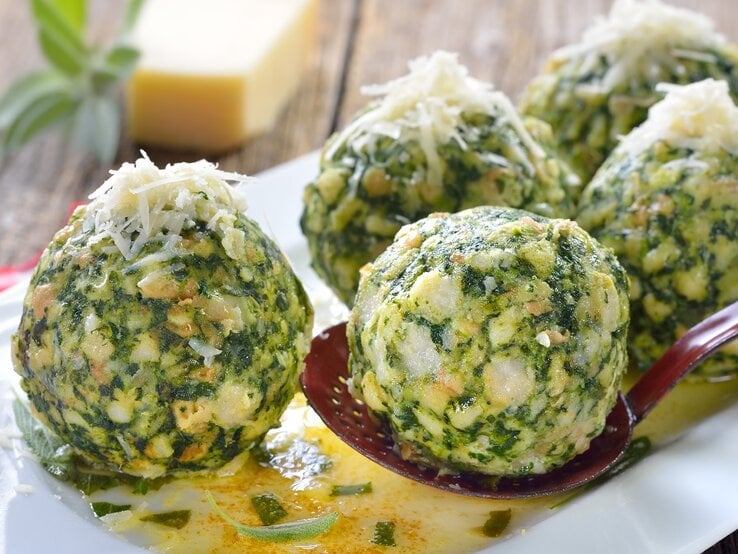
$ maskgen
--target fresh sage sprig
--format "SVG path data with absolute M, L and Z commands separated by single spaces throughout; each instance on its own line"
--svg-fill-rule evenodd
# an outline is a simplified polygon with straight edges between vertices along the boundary
M 2 134 L 2 151 L 6 153 L 16 150 L 44 131 L 54 127 L 63 127 L 80 147 L 91 152 L 103 163 L 111 163 L 117 151 L 121 125 L 121 115 L 118 101 L 119 86 L 132 71 L 139 57 L 139 52 L 129 44 L 128 38 L 144 0 L 128 0 L 126 14 L 119 33 L 108 48 L 86 43 L 84 32 L 86 24 L 87 0 L 30 0 L 31 11 L 37 30 L 39 46 L 49 64 L 47 68 L 32 72 L 13 83 L 0 99 L 0 130 Z

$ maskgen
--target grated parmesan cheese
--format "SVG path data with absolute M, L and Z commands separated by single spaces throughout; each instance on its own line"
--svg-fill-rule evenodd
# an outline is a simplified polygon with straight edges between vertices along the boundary
M 655 142 L 661 140 L 665 141 L 673 147 L 712 151 L 723 149 L 733 154 L 738 154 L 738 107 L 733 102 L 726 82 L 712 79 L 707 79 L 699 82 L 683 86 L 664 83 L 657 85 L 657 91 L 667 92 L 665 98 L 652 106 L 646 121 L 623 139 L 620 147 L 630 151 L 642 151 Z
M 215 357 L 221 353 L 222 351 L 210 345 L 197 337 L 192 337 L 189 341 L 189 346 L 199 355 L 203 358 L 205 366 L 211 366 Z
M 665 4 L 659 0 L 616 0 L 607 16 L 601 16 L 583 33 L 582 42 L 556 50 L 552 59 L 559 61 L 582 57 L 583 72 L 598 65 L 602 56 L 606 57 L 610 67 L 602 79 L 599 88 L 603 93 L 611 90 L 635 71 L 647 73 L 652 66 L 671 58 L 675 64 L 681 58 L 706 60 L 711 56 L 703 51 L 707 47 L 723 44 L 725 39 L 715 32 L 712 20 L 699 13 Z
M 125 163 L 107 179 L 105 183 L 90 195 L 83 227 L 84 231 L 95 230 L 90 245 L 109 237 L 126 260 L 135 257 L 150 240 L 164 241 L 164 249 L 174 250 L 183 231 L 194 226 L 196 221 L 204 222 L 221 236 L 233 239 L 235 215 L 246 210 L 245 197 L 228 182 L 243 183 L 249 179 L 244 175 L 220 170 L 214 165 L 204 160 L 192 163 L 178 163 L 159 168 L 145 155 L 134 163 Z M 231 251 L 226 247 L 226 253 L 233 258 L 238 258 L 237 243 Z
M 492 85 L 470 77 L 467 68 L 458 62 L 457 55 L 442 50 L 408 62 L 409 74 L 381 85 L 362 86 L 362 93 L 369 96 L 383 96 L 374 107 L 356 119 L 344 129 L 325 153 L 325 159 L 332 159 L 342 145 L 351 142 L 356 149 L 372 148 L 379 137 L 386 136 L 398 141 L 417 140 L 426 158 L 428 165 L 427 181 L 435 186 L 441 184 L 442 176 L 441 160 L 438 155 L 438 146 L 453 139 L 464 145 L 456 130 L 462 121 L 462 113 L 486 113 L 504 117 L 517 133 L 530 153 L 539 158 L 545 157 L 545 153 L 529 134 L 511 102 L 502 92 L 494 90 Z
M 27 495 L 29 495 L 34 493 L 34 488 L 32 485 L 19 483 L 19 484 L 14 485 L 14 489 L 17 493 Z

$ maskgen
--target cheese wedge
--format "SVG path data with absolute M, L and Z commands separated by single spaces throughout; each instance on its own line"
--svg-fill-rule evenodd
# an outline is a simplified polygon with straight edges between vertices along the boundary
M 149 145 L 211 153 L 215 153 L 236 147 L 246 138 L 270 129 L 288 99 L 294 92 L 309 61 L 315 35 L 317 0 L 146 0 L 133 36 L 133 42 L 141 51 L 142 57 L 127 86 L 127 114 L 129 134 L 134 141 Z

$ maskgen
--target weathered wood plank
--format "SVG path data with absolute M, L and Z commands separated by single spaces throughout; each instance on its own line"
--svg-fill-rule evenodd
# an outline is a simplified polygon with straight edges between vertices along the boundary
M 540 70 L 549 54 L 555 49 L 576 40 L 597 15 L 608 11 L 612 0 L 465 0 L 461 2 L 454 0 L 363 0 L 360 26 L 347 80 L 346 93 L 340 110 L 339 125 L 345 125 L 353 113 L 367 102 L 359 91 L 361 84 L 381 83 L 405 73 L 407 60 L 440 49 L 459 53 L 460 59 L 474 76 L 491 82 L 515 100 L 529 80 Z M 731 0 L 674 0 L 673 3 L 701 12 L 715 20 L 718 30 L 734 42 L 738 42 L 738 19 L 734 16 L 735 3 Z
M 3 200 L 0 216 L 0 265 L 23 261 L 41 249 L 64 222 L 69 205 L 84 198 L 106 178 L 109 168 L 100 166 L 91 157 L 81 153 L 62 136 L 44 136 L 29 146 L 0 162 L 0 196 Z M 270 132 L 247 143 L 240 149 L 216 159 L 223 168 L 252 174 L 318 148 L 328 135 L 338 96 L 354 2 L 343 0 L 321 0 L 316 53 L 299 91 L 284 109 L 275 128 Z M 36 45 L 27 2 L 0 2 L 0 91 L 4 91 L 14 79 L 43 64 Z M 120 19 L 121 2 L 101 0 L 92 3 L 93 11 L 91 15 L 93 36 L 102 38 L 112 36 Z M 199 159 L 202 155 L 149 150 L 150 157 L 159 164 L 186 159 Z M 115 166 L 138 157 L 139 147 L 123 138 Z

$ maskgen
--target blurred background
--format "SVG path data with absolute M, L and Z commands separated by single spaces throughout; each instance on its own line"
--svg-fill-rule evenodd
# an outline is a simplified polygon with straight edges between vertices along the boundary
M 402 0 L 317 0 L 316 41 L 297 89 L 280 111 L 272 129 L 221 155 L 207 155 L 226 169 L 253 174 L 319 148 L 332 132 L 343 125 L 367 101 L 358 90 L 362 84 L 381 83 L 405 73 L 407 60 L 440 48 L 460 53 L 460 60 L 477 78 L 489 80 L 515 100 L 526 83 L 535 75 L 553 49 L 578 39 L 582 30 L 611 5 L 608 0 Z M 200 159 L 204 153 L 175 151 L 133 143 L 124 124 L 114 162 L 102 164 L 58 132 L 45 133 L 0 161 L 0 265 L 22 262 L 44 247 L 55 230 L 64 223 L 71 202 L 82 200 L 106 178 L 109 169 L 136 158 L 143 146 L 156 163 Z M 0 0 L 0 94 L 21 76 L 43 65 L 29 2 Z M 87 40 L 104 44 L 119 30 L 126 3 L 115 0 L 89 0 L 88 7 Z M 734 0 L 674 0 L 670 3 L 700 11 L 714 20 L 718 29 L 733 42 L 738 42 L 738 19 Z

